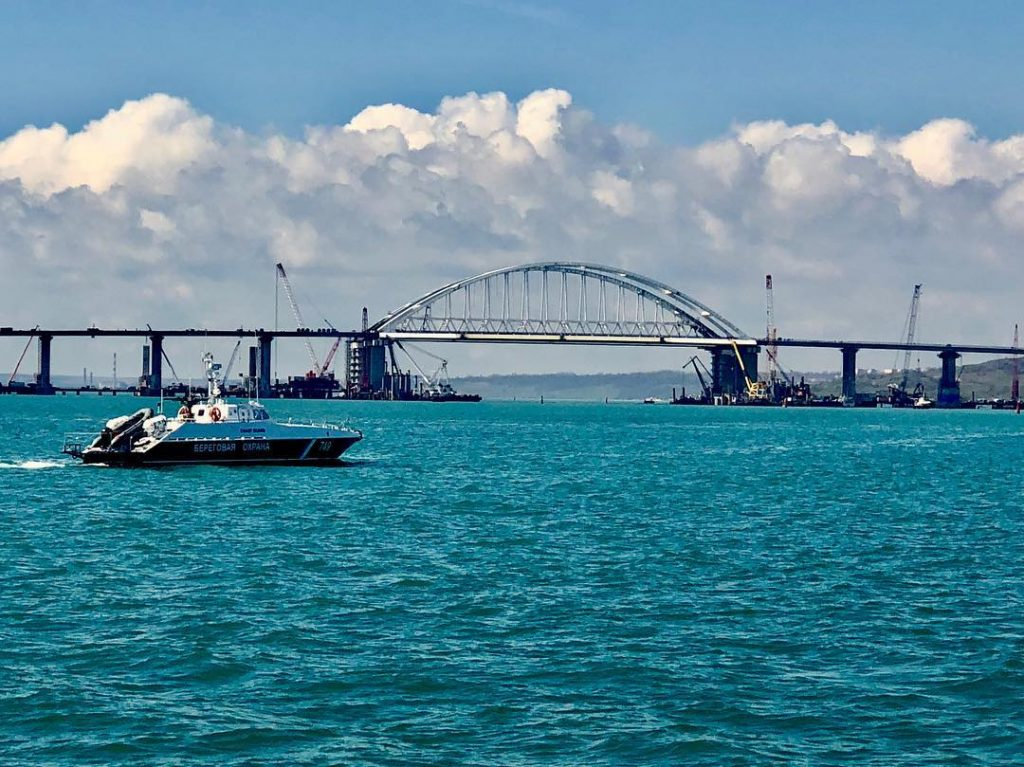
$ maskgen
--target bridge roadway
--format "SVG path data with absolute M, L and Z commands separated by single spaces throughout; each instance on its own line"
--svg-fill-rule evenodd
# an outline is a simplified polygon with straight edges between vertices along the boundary
M 103 329 L 95 327 L 80 329 L 18 329 L 10 327 L 0 327 L 0 336 L 25 337 L 35 336 L 66 337 L 150 337 L 154 336 L 167 337 L 227 337 L 231 338 L 248 337 L 256 338 L 266 335 L 274 337 L 305 338 L 335 338 L 339 337 L 355 339 L 375 335 L 360 331 L 343 331 L 331 328 L 284 330 L 247 329 L 239 328 L 231 330 L 219 329 Z
M 93 327 L 81 329 L 35 329 L 0 327 L 0 337 L 63 337 L 96 338 L 100 337 L 223 338 L 345 338 L 353 340 L 374 340 L 378 338 L 427 342 L 537 343 L 615 345 L 683 345 L 708 348 L 736 343 L 741 346 L 766 346 L 769 342 L 763 338 L 717 338 L 633 337 L 568 334 L 459 333 L 429 332 L 418 333 L 341 330 L 330 328 L 283 330 L 269 330 L 262 328 L 202 329 L 117 329 Z M 951 350 L 964 354 L 998 355 L 1009 356 L 1024 355 L 1024 347 L 960 343 L 908 343 L 884 341 L 777 338 L 774 345 L 784 347 L 906 351 L 928 351 L 938 353 Z
M 775 345 L 788 347 L 811 348 L 851 349 L 858 350 L 929 351 L 938 353 L 954 351 L 964 354 L 1001 355 L 1006 356 L 1024 355 L 1024 347 L 954 343 L 949 344 L 886 342 L 882 341 L 826 340 L 779 338 L 774 341 Z M 766 339 L 757 339 L 758 346 L 764 346 L 768 343 Z
M 95 327 L 80 329 L 53 329 L 0 327 L 0 337 L 38 337 L 39 355 L 36 392 L 52 394 L 51 371 L 51 343 L 54 338 L 140 337 L 149 339 L 152 348 L 150 388 L 155 393 L 162 384 L 163 340 L 169 338 L 253 338 L 258 346 L 261 394 L 269 394 L 272 341 L 276 338 L 339 338 L 364 341 L 412 340 L 424 342 L 501 343 L 588 345 L 679 346 L 707 349 L 719 356 L 734 344 L 748 349 L 767 346 L 767 339 L 639 336 L 617 336 L 516 333 L 481 333 L 344 331 L 332 328 L 283 330 L 251 329 L 195 329 L 107 329 Z M 955 343 L 946 344 L 875 341 L 779 338 L 773 343 L 780 347 L 839 349 L 842 353 L 843 396 L 852 399 L 856 397 L 856 355 L 859 350 L 922 351 L 937 353 L 942 361 L 939 399 L 960 400 L 956 378 L 956 360 L 963 354 L 1015 356 L 1024 354 L 1024 347 Z

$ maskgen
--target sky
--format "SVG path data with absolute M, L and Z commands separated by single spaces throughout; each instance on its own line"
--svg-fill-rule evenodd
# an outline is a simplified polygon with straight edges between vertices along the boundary
M 1024 100 L 1020 96 L 1024 5 L 1009 3 L 516 2 L 512 0 L 439 0 L 435 2 L 325 3 L 0 3 L 0 325 L 269 325 L 273 316 L 273 262 L 286 262 L 306 312 L 352 328 L 364 304 L 375 317 L 445 282 L 510 263 L 567 258 L 626 266 L 693 294 L 753 334 L 764 329 L 763 274 L 775 274 L 777 316 L 782 336 L 888 338 L 899 336 L 914 283 L 925 283 L 920 337 L 938 341 L 1009 342 L 1018 314 L 1024 203 Z M 656 352 L 445 346 L 456 373 L 656 369 L 682 363 Z M 112 346 L 57 349 L 56 370 L 107 369 Z M 837 368 L 835 354 L 792 352 L 791 366 Z M 21 345 L 0 341 L 0 369 L 10 369 Z M 302 367 L 303 349 L 283 349 L 283 364 Z

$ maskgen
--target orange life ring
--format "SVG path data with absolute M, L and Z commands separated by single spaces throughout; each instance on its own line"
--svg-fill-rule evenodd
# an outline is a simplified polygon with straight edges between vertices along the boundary
M 185 406 L 182 406 L 178 412 L 178 417 L 183 420 L 187 419 L 189 417 L 190 413 L 189 409 Z
M 209 410 L 209 414 L 212 421 L 216 422 L 221 420 L 222 415 L 220 409 L 215 406 Z

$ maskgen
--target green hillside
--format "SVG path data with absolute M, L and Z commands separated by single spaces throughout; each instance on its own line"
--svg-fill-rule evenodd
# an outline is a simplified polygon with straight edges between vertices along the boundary
M 699 394 L 700 388 L 695 376 L 689 372 L 665 370 L 650 372 L 592 374 L 581 375 L 571 373 L 471 376 L 454 379 L 453 384 L 458 391 L 479 394 L 486 399 L 536 399 L 615 400 L 639 400 L 647 397 L 670 398 L 674 386 L 678 394 L 683 385 L 689 394 Z M 1009 398 L 1013 364 L 1012 358 L 1004 358 L 963 366 L 960 377 L 962 398 L 969 399 L 973 396 L 979 399 Z M 840 374 L 836 372 L 792 372 L 796 379 L 805 376 L 816 396 L 839 395 L 841 390 Z M 856 386 L 861 393 L 884 392 L 888 384 L 897 381 L 898 375 L 860 371 Z M 921 381 L 928 396 L 935 397 L 938 388 L 939 368 L 932 368 L 909 373 L 909 389 Z

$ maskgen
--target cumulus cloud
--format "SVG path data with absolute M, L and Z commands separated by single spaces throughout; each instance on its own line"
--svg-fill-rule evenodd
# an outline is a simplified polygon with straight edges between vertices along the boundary
M 0 323 L 18 325 L 270 325 L 273 313 L 273 263 L 281 259 L 292 267 L 309 315 L 322 314 L 338 326 L 355 326 L 364 303 L 375 317 L 449 280 L 510 263 L 555 259 L 611 263 L 653 276 L 697 296 L 755 334 L 763 328 L 763 273 L 775 273 L 781 333 L 794 336 L 893 338 L 898 334 L 913 283 L 926 283 L 923 331 L 936 340 L 1000 341 L 1010 334 L 1022 272 L 1018 240 L 1024 228 L 1024 135 L 988 140 L 962 119 L 937 119 L 904 136 L 845 131 L 833 122 L 793 125 L 778 121 L 750 122 L 697 146 L 669 145 L 635 125 L 603 125 L 562 90 L 548 89 L 515 102 L 502 92 L 446 97 L 432 113 L 393 103 L 369 106 L 342 125 L 311 126 L 301 137 L 246 133 L 200 113 L 185 100 L 160 94 L 125 103 L 79 129 L 27 127 L 0 140 Z
M 0 143 L 0 177 L 19 179 L 29 191 L 48 193 L 79 186 L 86 186 L 101 194 L 133 172 L 145 176 L 147 185 L 168 192 L 175 175 L 212 148 L 210 133 L 213 122 L 211 118 L 196 114 L 185 101 L 160 94 L 130 102 L 85 126 L 81 131 L 71 135 L 63 126 L 55 124 L 43 129 L 28 127 Z

